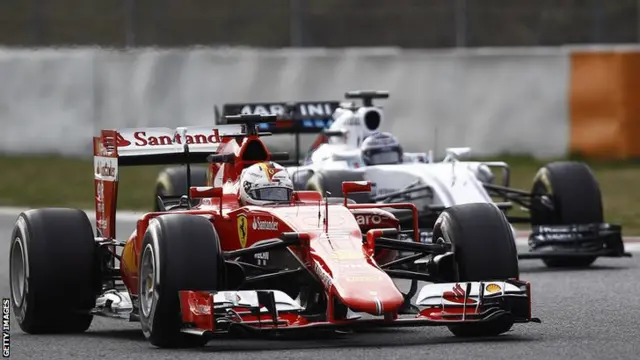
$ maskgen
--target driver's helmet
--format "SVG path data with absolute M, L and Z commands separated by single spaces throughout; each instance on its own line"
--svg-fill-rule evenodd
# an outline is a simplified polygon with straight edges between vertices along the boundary
M 402 163 L 403 157 L 403 151 L 401 145 L 395 137 L 389 133 L 385 132 L 378 132 L 366 138 L 362 143 L 360 148 L 361 150 L 363 160 L 366 165 L 397 164 Z
M 262 162 L 250 166 L 242 171 L 240 178 L 240 200 L 243 205 L 262 205 L 275 202 L 290 202 L 293 190 L 293 184 L 286 170 L 278 164 L 271 162 Z

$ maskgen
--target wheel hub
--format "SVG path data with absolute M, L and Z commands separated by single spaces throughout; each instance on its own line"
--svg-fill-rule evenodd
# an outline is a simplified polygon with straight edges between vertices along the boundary
M 14 245 L 11 252 L 10 258 L 11 266 L 10 273 L 11 271 L 11 289 L 13 297 L 13 301 L 16 306 L 21 306 L 24 299 L 26 284 L 26 266 L 25 255 L 22 243 L 18 237 L 14 241 Z
M 140 302 L 140 307 L 144 315 L 147 316 L 150 314 L 154 299 L 155 289 L 155 255 L 150 245 L 148 245 L 145 249 L 142 257 L 140 273 L 140 292 L 139 296 Z

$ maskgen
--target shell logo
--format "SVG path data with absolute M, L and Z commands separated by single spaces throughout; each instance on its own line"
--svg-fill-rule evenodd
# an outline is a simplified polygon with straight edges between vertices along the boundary
M 493 293 L 501 291 L 502 289 L 500 286 L 494 283 L 493 283 L 486 285 L 486 291 L 490 293 Z
M 331 253 L 330 257 L 334 260 L 353 260 L 364 259 L 364 255 L 361 251 L 341 250 L 335 250 L 335 251 Z

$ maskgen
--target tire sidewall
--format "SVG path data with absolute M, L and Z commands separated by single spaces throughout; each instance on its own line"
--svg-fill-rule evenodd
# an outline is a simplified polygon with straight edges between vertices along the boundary
M 21 326 L 25 322 L 31 317 L 28 306 L 31 295 L 29 284 L 30 284 L 30 275 L 29 250 L 29 234 L 27 222 L 25 220 L 24 215 L 20 215 L 12 234 L 12 239 L 10 249 L 10 279 L 12 278 L 13 264 L 12 265 L 14 247 L 18 244 L 22 246 L 25 276 L 24 283 L 24 292 L 18 304 L 15 302 L 16 296 L 13 290 L 13 285 L 10 280 L 10 290 L 12 301 L 12 308 L 18 322 Z
M 161 290 L 162 288 L 161 283 L 162 277 L 160 273 L 161 269 L 161 257 L 163 253 L 160 247 L 160 242 L 158 238 L 158 234 L 160 226 L 159 222 L 154 218 L 150 223 L 147 232 L 144 237 L 138 266 L 142 266 L 142 260 L 146 251 L 152 251 L 154 260 L 154 293 L 149 314 L 145 314 L 140 304 L 139 308 L 140 320 L 142 331 L 146 338 L 152 338 L 154 322 L 158 308 L 158 303 L 162 301 Z M 144 279 L 138 275 L 138 291 L 139 301 L 141 301 L 140 297 L 142 293 Z

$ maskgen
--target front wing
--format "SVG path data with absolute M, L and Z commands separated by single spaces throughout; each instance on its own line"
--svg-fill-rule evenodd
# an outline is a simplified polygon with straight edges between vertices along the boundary
M 520 259 L 545 259 L 563 257 L 631 257 L 630 253 L 625 252 L 622 236 L 621 226 L 605 223 L 601 224 L 552 225 L 533 226 L 529 241 L 530 252 L 518 255 Z
M 518 253 L 518 259 L 545 259 L 579 257 L 631 257 L 631 253 L 625 252 L 621 226 L 607 223 L 597 224 L 555 225 L 546 225 L 532 226 L 532 231 L 528 239 L 529 251 Z M 420 243 L 432 243 L 432 231 L 424 229 L 420 233 Z M 416 261 L 417 265 L 429 261 L 424 258 Z
M 193 291 L 179 291 L 183 324 L 183 332 L 206 336 L 238 330 L 261 332 L 283 332 L 288 330 L 357 328 L 362 327 L 444 326 L 472 323 L 488 323 L 508 317 L 515 323 L 540 322 L 539 318 L 531 318 L 531 292 L 529 283 L 516 280 L 501 281 L 468 282 L 425 285 L 418 294 L 415 305 L 421 310 L 417 315 L 402 316 L 392 313 L 366 319 L 356 316 L 344 320 L 328 321 L 316 321 L 305 316 L 303 307 L 283 292 L 275 290 L 254 290 L 213 292 Z

